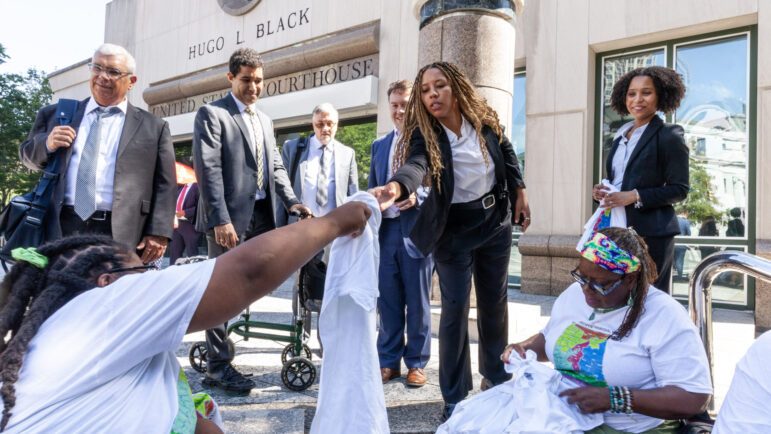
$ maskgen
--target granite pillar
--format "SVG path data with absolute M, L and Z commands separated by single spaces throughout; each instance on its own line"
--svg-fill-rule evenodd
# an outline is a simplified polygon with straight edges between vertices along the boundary
M 423 6 L 432 6 L 433 12 L 427 18 L 425 10 L 419 34 L 418 65 L 421 67 L 432 62 L 443 61 L 455 63 L 463 73 L 467 75 L 478 91 L 498 114 L 501 123 L 508 130 L 510 126 L 513 89 L 513 80 L 515 49 L 515 14 L 521 10 L 521 1 L 499 2 L 511 8 L 488 9 L 483 5 L 491 2 L 465 0 L 463 3 L 467 7 L 454 9 L 437 1 L 416 0 L 415 9 L 418 14 Z M 430 4 L 440 4 L 437 8 Z

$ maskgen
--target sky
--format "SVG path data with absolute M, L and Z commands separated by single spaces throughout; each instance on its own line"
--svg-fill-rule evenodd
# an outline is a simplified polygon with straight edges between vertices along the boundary
M 6 55 L 10 57 L 5 64 L 0 65 L 0 73 L 10 72 L 21 73 L 32 67 L 49 73 L 66 67 L 90 57 L 95 49 L 104 41 L 105 6 L 111 0 L 0 0 L 0 43 L 4 46 Z

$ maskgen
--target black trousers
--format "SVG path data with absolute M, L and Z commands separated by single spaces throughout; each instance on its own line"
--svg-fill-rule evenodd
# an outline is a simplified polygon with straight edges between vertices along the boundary
M 206 330 L 207 354 L 207 374 L 214 373 L 221 370 L 232 361 L 235 356 L 227 342 L 227 322 L 220 326 Z M 276 228 L 269 199 L 264 199 L 255 202 L 254 209 L 249 225 L 245 233 L 238 235 L 238 244 Z M 229 250 L 216 243 L 214 233 L 211 229 L 206 234 L 209 258 L 214 258 Z
M 643 238 L 648 247 L 648 251 L 657 268 L 658 273 L 658 277 L 652 285 L 665 292 L 671 293 L 671 277 L 674 258 L 675 236 L 670 236 L 658 237 L 648 236 Z
M 480 373 L 496 385 L 512 378 L 505 372 L 500 356 L 508 342 L 508 321 L 507 298 L 508 267 L 512 241 L 512 231 L 506 203 L 489 210 L 451 210 L 444 233 L 434 253 L 435 266 L 438 274 L 442 298 L 442 306 L 439 330 L 439 375 L 440 387 L 445 403 L 457 403 L 464 399 L 473 388 L 468 330 L 469 297 L 473 275 L 477 299 L 479 345 L 478 351 Z

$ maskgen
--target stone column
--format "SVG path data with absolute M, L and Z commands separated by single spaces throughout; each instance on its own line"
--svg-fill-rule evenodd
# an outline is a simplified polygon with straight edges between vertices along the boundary
M 454 63 L 464 72 L 493 109 L 497 111 L 502 125 L 509 129 L 511 121 L 515 42 L 515 31 L 514 26 L 517 16 L 522 10 L 523 0 L 498 0 L 494 1 L 468 0 L 413 0 L 413 10 L 416 16 L 420 20 L 418 66 L 421 67 L 431 62 L 445 61 Z M 497 3 L 498 8 L 492 9 L 490 3 Z

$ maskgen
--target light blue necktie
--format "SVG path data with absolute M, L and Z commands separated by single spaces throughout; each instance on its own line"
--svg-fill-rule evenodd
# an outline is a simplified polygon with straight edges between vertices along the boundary
M 96 172 L 98 159 L 100 150 L 101 132 L 106 123 L 106 119 L 111 115 L 119 111 L 118 107 L 110 107 L 108 108 L 100 107 L 95 110 L 97 113 L 97 118 L 91 124 L 87 138 L 81 153 L 81 157 L 78 169 L 76 183 L 74 205 L 74 209 L 77 215 L 84 221 L 88 220 L 96 210 Z

